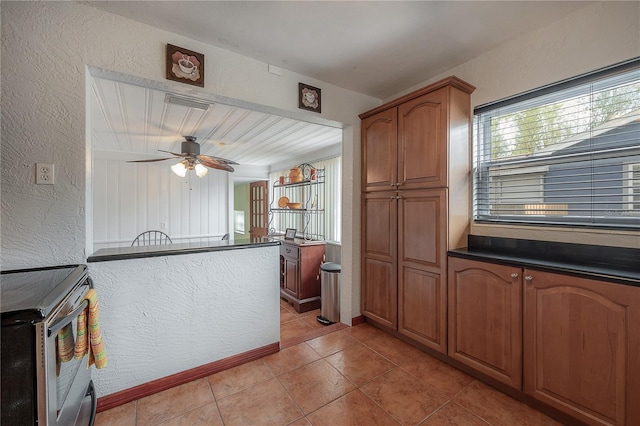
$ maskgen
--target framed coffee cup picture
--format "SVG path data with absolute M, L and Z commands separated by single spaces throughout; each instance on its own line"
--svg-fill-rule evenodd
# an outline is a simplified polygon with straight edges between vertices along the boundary
M 167 44 L 166 53 L 166 79 L 194 85 L 204 88 L 204 55 L 190 50 L 169 44 Z
M 298 94 L 299 108 L 316 112 L 321 114 L 321 89 L 301 83 L 299 83 L 299 92 Z

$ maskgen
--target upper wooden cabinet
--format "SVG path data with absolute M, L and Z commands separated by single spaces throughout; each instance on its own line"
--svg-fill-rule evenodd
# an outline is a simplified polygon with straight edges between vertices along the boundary
M 458 173 L 464 178 L 468 174 L 469 154 L 470 95 L 474 87 L 454 77 L 450 77 L 368 112 L 361 114 L 362 124 L 362 190 L 366 192 L 399 189 L 435 188 L 448 186 L 451 176 L 450 172 Z M 450 156 L 452 150 L 456 155 Z
M 362 150 L 363 160 L 362 175 L 363 189 L 370 190 L 396 190 L 397 174 L 397 108 L 394 107 L 381 112 L 362 121 Z

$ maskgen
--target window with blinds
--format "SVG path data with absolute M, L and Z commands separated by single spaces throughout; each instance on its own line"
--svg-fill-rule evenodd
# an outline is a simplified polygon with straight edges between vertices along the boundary
M 478 107 L 474 110 L 474 220 L 480 222 L 575 225 L 640 229 L 640 58 L 631 61 L 548 86 L 507 99 Z

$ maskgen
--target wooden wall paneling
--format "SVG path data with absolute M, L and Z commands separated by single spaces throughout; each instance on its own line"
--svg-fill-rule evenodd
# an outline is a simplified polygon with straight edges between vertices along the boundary
M 118 236 L 136 234 L 136 222 L 135 222 L 138 198 L 137 194 L 136 187 L 133 183 L 137 177 L 135 168 L 126 163 L 120 165 L 119 169 L 118 192 L 119 199 L 118 218 Z
M 228 206 L 229 198 L 227 192 L 229 182 L 227 174 L 212 171 L 201 179 L 192 173 L 190 186 L 187 178 L 176 177 L 169 169 L 170 163 L 154 164 L 132 164 L 119 160 L 107 160 L 95 159 L 93 171 L 93 239 L 95 248 L 126 246 L 141 232 L 152 229 L 160 229 L 162 222 L 166 222 L 169 228 L 165 230 L 178 243 L 182 238 L 225 234 L 229 217 Z
M 118 196 L 118 190 L 120 177 L 118 164 L 110 162 L 106 166 L 106 181 L 104 184 L 105 191 L 107 196 L 106 213 L 106 217 L 107 221 L 106 226 L 106 236 L 107 240 L 114 240 L 120 237 L 118 232 L 119 226 L 119 215 L 118 213 L 120 200 Z
M 140 197 L 139 194 L 146 194 L 149 183 L 149 176 L 146 167 L 137 167 L 133 164 L 130 165 L 134 167 L 135 173 L 135 182 L 131 182 L 135 189 L 135 217 L 133 221 L 137 231 L 138 227 L 140 223 L 146 223 L 147 217 L 147 210 L 149 207 L 144 198 L 147 197 Z M 138 235 L 140 232 L 134 234 L 134 239 L 137 234 Z

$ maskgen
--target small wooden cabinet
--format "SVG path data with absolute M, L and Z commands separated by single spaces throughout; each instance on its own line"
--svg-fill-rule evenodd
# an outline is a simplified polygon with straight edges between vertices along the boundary
M 453 358 L 491 377 L 517 389 L 522 390 L 522 272 L 521 268 L 450 257 L 448 265 L 448 338 L 448 355 Z
M 320 267 L 325 258 L 325 247 L 324 242 L 315 242 L 303 241 L 299 243 L 294 241 L 283 241 L 280 247 L 280 290 L 281 297 L 289 302 L 299 313 L 319 308 L 321 303 L 320 274 Z
M 596 425 L 635 425 L 640 422 L 640 368 L 640 288 L 603 281 L 466 259 L 449 257 L 449 332 L 448 355 L 484 374 L 509 385 L 587 424 Z

